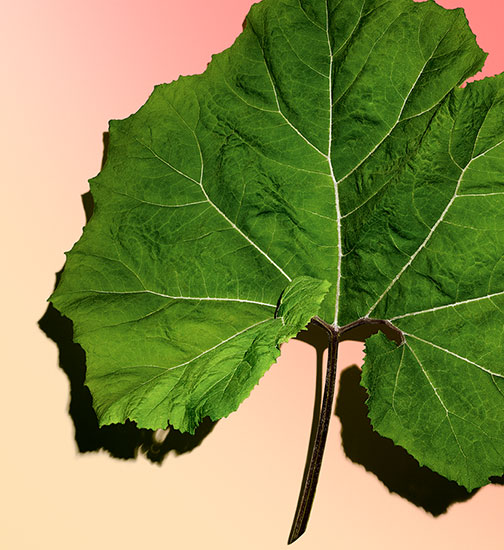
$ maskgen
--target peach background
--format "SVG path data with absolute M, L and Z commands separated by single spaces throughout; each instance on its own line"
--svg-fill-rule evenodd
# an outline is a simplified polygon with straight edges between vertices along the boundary
M 73 1 L 63 0 L 4 2 L 0 24 L 0 48 L 4 78 L 1 88 L 2 211 L 0 239 L 5 260 L 2 272 L 2 368 L 0 414 L 2 422 L 0 546 L 7 549 L 162 548 L 237 550 L 285 548 L 303 469 L 313 407 L 315 352 L 309 345 L 295 340 L 284 346 L 281 357 L 239 411 L 220 423 L 198 449 L 179 457 L 168 456 L 161 467 L 150 463 L 143 455 L 128 461 L 113 459 L 105 452 L 79 454 L 74 439 L 74 428 L 68 413 L 69 381 L 58 365 L 58 349 L 36 325 L 46 308 L 45 299 L 52 291 L 55 272 L 63 266 L 64 254 L 79 237 L 85 220 L 80 195 L 88 190 L 87 180 L 98 172 L 102 153 L 101 137 L 110 118 L 124 118 L 143 104 L 154 84 L 204 70 L 210 55 L 230 45 L 240 30 L 251 0 L 104 0 Z M 299 550 L 324 548 L 351 549 L 492 549 L 503 548 L 501 522 L 504 503 L 504 487 L 488 486 L 467 502 L 454 505 L 437 519 L 391 492 L 375 477 L 348 459 L 342 451 L 339 418 L 333 419 L 317 495 L 307 533 L 295 544 Z M 503 8 L 502 0 L 443 0 L 445 7 L 463 6 L 482 47 L 489 53 L 485 74 L 504 71 Z M 340 358 L 340 369 L 362 360 L 362 343 L 343 343 Z

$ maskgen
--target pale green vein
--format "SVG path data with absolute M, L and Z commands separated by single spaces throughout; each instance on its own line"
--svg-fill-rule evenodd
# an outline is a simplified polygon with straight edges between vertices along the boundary
M 149 294 L 169 299 L 176 300 L 207 301 L 232 302 L 255 304 L 273 308 L 278 307 L 274 304 L 258 301 L 238 298 L 203 296 L 182 296 L 170 295 L 154 291 L 148 289 L 132 291 L 114 291 L 91 289 L 82 289 L 84 290 L 66 292 L 67 294 L 86 293 L 92 293 L 108 295 L 128 295 Z
M 179 204 L 171 204 L 159 203 L 150 201 L 121 192 L 114 188 L 108 187 L 107 189 L 116 194 L 139 202 L 143 204 L 149 205 L 162 208 L 182 208 L 202 204 L 207 204 L 207 200 L 196 201 L 187 203 Z
M 381 186 L 358 206 L 352 209 L 352 210 L 341 216 L 341 220 L 351 215 L 361 208 L 376 196 L 379 192 L 383 190 L 388 183 L 392 180 L 394 176 L 392 176 L 386 180 Z
M 397 414 L 397 412 L 395 408 L 395 396 L 397 389 L 400 371 L 402 367 L 405 353 L 405 346 L 402 346 L 402 352 L 400 362 L 396 373 L 394 385 L 392 395 L 392 407 L 395 413 Z
M 162 367 L 164 372 L 152 377 L 131 389 L 120 397 L 121 402 L 127 396 L 137 391 L 144 386 L 163 376 L 168 372 L 181 367 L 186 366 L 230 341 L 244 333 L 266 322 L 271 321 L 270 319 L 266 319 L 250 326 L 236 333 L 189 360 L 172 367 Z M 120 369 L 131 368 L 136 368 L 140 369 L 145 368 L 157 368 L 157 365 L 140 365 L 134 366 L 124 366 Z M 104 376 L 108 376 L 112 373 L 108 373 Z
M 269 261 L 290 283 L 292 280 L 278 264 L 251 239 L 231 220 L 225 214 L 210 198 L 203 184 L 204 162 L 200 144 L 197 136 L 193 129 L 186 123 L 183 117 L 179 116 L 193 135 L 199 152 L 201 165 L 200 174 L 200 180 L 198 181 L 185 174 L 166 161 L 145 144 L 138 140 L 137 141 L 149 150 L 159 160 L 182 176 L 188 179 L 199 186 L 209 204 L 238 232 L 246 241 Z M 172 105 L 172 109 L 176 112 L 176 111 Z
M 431 238 L 437 228 L 444 219 L 450 208 L 457 198 L 461 197 L 458 193 L 460 187 L 464 176 L 467 170 L 474 161 L 483 156 L 503 143 L 504 143 L 504 139 L 498 143 L 470 160 L 463 169 L 457 182 L 453 195 L 438 219 L 429 232 L 424 240 L 417 249 L 411 256 L 406 264 L 402 268 L 390 283 L 382 294 L 367 312 L 365 316 L 368 317 L 385 296 L 395 284 L 406 270 L 412 263 L 417 256 L 424 248 Z
M 183 177 L 196 184 L 199 185 L 198 181 L 187 174 L 183 172 L 170 163 L 160 156 L 150 147 L 146 144 L 139 140 L 138 138 L 134 137 L 137 142 L 149 151 L 151 152 L 151 154 L 161 162 L 174 171 Z
M 461 360 L 476 367 L 482 371 L 492 376 L 504 379 L 504 375 L 492 371 L 464 357 L 438 345 L 432 342 L 423 339 L 417 336 L 403 331 L 403 334 L 407 336 L 415 339 L 422 342 Z
M 407 344 L 406 344 L 420 367 L 424 375 L 445 412 L 447 421 L 448 421 L 451 431 L 462 455 L 463 455 L 465 459 L 467 465 L 467 457 L 461 445 L 454 429 L 452 423 L 450 419 L 450 414 L 452 414 L 446 406 L 440 395 L 427 372 L 412 348 Z
M 475 298 L 464 300 L 443 305 L 431 308 L 408 313 L 403 314 L 390 318 L 390 321 L 394 321 L 399 319 L 433 312 L 449 308 L 480 301 L 486 299 L 490 299 L 497 296 L 504 295 L 504 291 L 503 291 Z
M 256 38 L 257 42 L 262 53 L 262 56 L 267 75 L 271 84 L 272 90 L 274 94 L 278 114 L 279 114 L 293 131 L 313 149 L 319 154 L 325 158 L 327 158 L 327 154 L 323 152 L 315 145 L 286 117 L 281 108 L 277 91 L 276 86 L 269 67 L 267 62 L 266 57 L 263 46 L 259 38 L 252 25 L 250 25 L 252 32 Z
M 328 0 L 325 1 L 326 19 L 326 35 L 330 61 L 329 68 L 329 79 L 328 88 L 329 110 L 328 139 L 328 152 L 327 159 L 333 184 L 337 230 L 337 248 L 338 252 L 337 261 L 336 287 L 335 306 L 335 311 L 333 325 L 337 327 L 339 311 L 339 305 L 341 290 L 341 277 L 342 259 L 343 255 L 342 248 L 341 210 L 339 195 L 339 183 L 336 179 L 334 172 L 331 155 L 332 151 L 333 111 L 334 107 L 333 90 L 333 69 L 334 58 L 329 30 L 330 21 L 329 20 L 329 13 Z

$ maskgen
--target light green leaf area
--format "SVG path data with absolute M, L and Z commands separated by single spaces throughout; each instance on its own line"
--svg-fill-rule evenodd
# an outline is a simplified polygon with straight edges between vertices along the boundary
M 168 420 L 176 429 L 192 432 L 206 415 L 215 420 L 226 416 L 236 409 L 279 355 L 279 346 L 294 336 L 307 325 L 312 316 L 316 315 L 329 288 L 329 283 L 308 277 L 299 277 L 287 286 L 280 299 L 278 306 L 243 300 L 169 296 L 147 290 L 131 291 L 112 291 L 92 289 L 77 291 L 72 295 L 62 294 L 53 298 L 55 305 L 75 319 L 86 318 L 87 322 L 75 323 L 74 339 L 87 351 L 87 383 L 93 395 L 94 405 L 101 425 L 134 420 L 138 426 L 152 429 L 166 428 Z M 76 259 L 75 269 L 80 269 Z
M 55 306 L 74 321 L 75 336 L 87 353 L 87 380 L 101 424 L 133 419 L 142 427 L 157 428 L 169 423 L 182 430 L 193 430 L 203 415 L 218 418 L 234 411 L 278 355 L 278 345 L 301 330 L 315 314 L 339 327 L 364 317 L 388 319 L 405 333 L 406 343 L 397 349 L 375 336 L 369 341 L 364 376 L 374 426 L 437 471 L 470 487 L 485 483 L 489 475 L 504 471 L 504 426 L 498 411 L 503 404 L 499 374 L 504 372 L 500 334 L 503 323 L 500 296 L 504 291 L 504 245 L 503 224 L 504 190 L 503 77 L 458 87 L 481 68 L 486 56 L 477 45 L 462 10 L 445 10 L 432 1 L 392 0 L 264 0 L 251 8 L 244 31 L 231 48 L 213 57 L 205 73 L 156 87 L 146 104 L 128 119 L 110 122 L 110 144 L 104 169 L 90 184 L 97 209 L 68 257 L 61 283 L 51 298 Z

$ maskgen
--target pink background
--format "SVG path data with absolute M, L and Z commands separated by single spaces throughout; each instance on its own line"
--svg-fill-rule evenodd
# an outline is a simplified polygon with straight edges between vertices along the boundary
M 303 471 L 313 406 L 315 355 L 313 348 L 297 340 L 283 346 L 282 355 L 237 413 L 218 423 L 212 434 L 193 452 L 177 457 L 169 456 L 160 468 L 139 455 L 138 460 L 120 461 L 103 452 L 78 454 L 68 413 L 69 391 L 67 376 L 59 369 L 57 347 L 36 327 L 54 283 L 54 274 L 65 263 L 63 254 L 79 237 L 85 220 L 80 195 L 88 190 L 87 180 L 98 172 L 102 154 L 102 135 L 110 118 L 124 118 L 144 104 L 154 84 L 204 70 L 211 54 L 230 46 L 240 29 L 251 0 L 132 0 L 44 1 L 4 2 L 0 24 L 0 48 L 3 66 L 1 139 L 2 161 L 2 248 L 7 256 L 1 275 L 3 292 L 1 410 L 2 424 L 0 546 L 7 549 L 161 548 L 239 550 L 284 549 Z M 489 485 L 465 503 L 456 504 L 437 519 L 391 492 L 375 476 L 348 459 L 342 451 L 339 418 L 333 417 L 320 483 L 307 533 L 294 546 L 300 549 L 446 549 L 503 548 L 501 522 L 504 503 L 504 487 Z M 443 0 L 444 7 L 464 7 L 481 46 L 490 53 L 484 73 L 490 75 L 504 71 L 503 4 L 501 0 Z M 362 344 L 351 342 L 341 345 L 340 369 L 362 361 Z

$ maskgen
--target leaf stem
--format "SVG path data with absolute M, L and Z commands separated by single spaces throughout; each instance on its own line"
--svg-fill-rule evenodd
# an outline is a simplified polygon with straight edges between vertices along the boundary
M 288 541 L 289 545 L 296 540 L 305 532 L 314 498 L 327 437 L 335 389 L 338 346 L 338 330 L 316 316 L 312 321 L 326 330 L 329 342 L 328 357 L 325 383 L 320 416 L 313 448 L 307 466 L 307 473 L 301 490 L 295 515 Z
M 352 331 L 352 330 L 362 326 L 375 326 L 379 329 L 385 332 L 388 328 L 389 338 L 395 341 L 397 345 L 403 345 L 405 342 L 405 338 L 403 332 L 394 325 L 388 320 L 377 319 L 373 318 L 364 317 L 337 329 L 338 336 L 341 336 L 348 332 Z
M 366 326 L 372 326 L 384 332 L 388 332 L 387 336 L 399 345 L 403 345 L 405 341 L 404 333 L 390 322 L 386 320 L 363 317 L 342 327 L 337 327 L 316 316 L 311 321 L 325 330 L 328 336 L 328 357 L 324 390 L 313 448 L 309 451 L 304 476 L 296 510 L 288 541 L 288 545 L 293 543 L 305 532 L 314 498 L 326 442 L 334 397 L 337 365 L 338 345 L 341 337 L 359 327 Z M 318 421 L 314 417 L 314 422 Z

